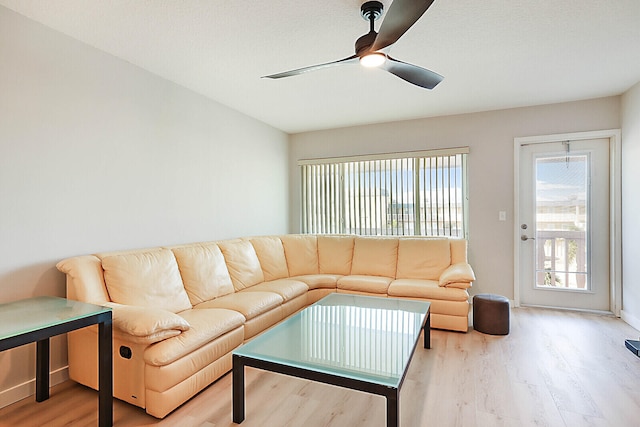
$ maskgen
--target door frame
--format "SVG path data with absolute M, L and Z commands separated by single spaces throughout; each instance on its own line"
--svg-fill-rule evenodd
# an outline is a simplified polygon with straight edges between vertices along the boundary
M 514 138 L 514 229 L 513 234 L 514 256 L 514 306 L 520 307 L 520 233 L 519 224 L 521 223 L 519 205 L 520 165 L 520 149 L 523 144 L 533 144 L 596 139 L 609 139 L 609 169 L 610 173 L 609 180 L 610 189 L 609 193 L 610 215 L 609 239 L 610 245 L 609 255 L 610 285 L 610 310 L 615 316 L 620 317 L 622 298 L 622 246 L 621 239 L 622 235 L 621 224 L 621 129 L 616 129 L 568 133 Z

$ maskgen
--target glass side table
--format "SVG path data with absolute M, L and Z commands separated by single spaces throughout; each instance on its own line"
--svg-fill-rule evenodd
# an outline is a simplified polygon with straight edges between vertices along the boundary
M 41 402 L 49 398 L 49 355 L 50 337 L 92 325 L 98 324 L 99 366 L 99 426 L 112 426 L 113 422 L 112 314 L 110 308 L 56 297 L 43 296 L 0 304 L 0 351 L 6 350 L 36 341 L 36 401 Z

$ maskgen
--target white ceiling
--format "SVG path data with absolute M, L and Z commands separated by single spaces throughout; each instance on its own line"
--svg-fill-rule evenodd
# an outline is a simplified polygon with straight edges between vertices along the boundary
M 289 133 L 362 124 L 570 101 L 621 94 L 640 80 L 640 0 L 436 0 L 430 9 L 390 50 L 395 58 L 436 71 L 446 79 L 432 91 L 413 86 L 381 70 L 368 70 L 356 65 L 335 67 L 280 80 L 260 79 L 264 75 L 352 56 L 354 40 L 368 31 L 368 23 L 360 17 L 361 0 L 281 0 L 261 1 L 181 0 L 0 0 L 2 5 L 68 35 Z

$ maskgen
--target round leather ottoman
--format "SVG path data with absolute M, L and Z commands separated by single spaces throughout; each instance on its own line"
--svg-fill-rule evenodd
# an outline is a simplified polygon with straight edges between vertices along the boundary
M 474 329 L 485 334 L 498 335 L 505 335 L 509 334 L 510 321 L 509 320 L 510 316 L 509 301 L 506 297 L 492 294 L 478 294 L 473 297 L 473 323 Z

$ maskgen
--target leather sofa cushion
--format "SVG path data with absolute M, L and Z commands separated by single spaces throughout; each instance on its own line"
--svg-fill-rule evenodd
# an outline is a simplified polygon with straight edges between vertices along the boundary
M 175 337 L 151 345 L 145 349 L 144 356 L 145 363 L 155 366 L 161 366 L 169 364 L 201 347 L 207 343 L 243 325 L 244 319 L 242 315 L 234 311 L 225 309 L 190 309 L 179 314 L 191 325 L 190 329 Z
M 317 239 L 316 235 L 286 235 L 280 237 L 283 244 L 286 256 L 289 274 L 291 276 L 296 276 L 312 274 L 319 274 L 318 264 Z
M 351 273 L 353 251 L 355 238 L 352 236 L 329 236 L 319 235 L 317 238 L 319 271 L 322 274 L 332 274 L 347 275 Z
M 192 304 L 195 305 L 234 292 L 233 284 L 222 253 L 219 247 L 214 243 L 205 243 L 171 248 L 176 258 L 186 291 Z
M 225 308 L 236 311 L 242 314 L 247 321 L 277 308 L 283 303 L 284 299 L 279 295 L 273 292 L 257 291 L 251 292 L 238 292 L 217 298 L 217 299 L 205 302 L 196 306 L 196 309 L 217 308 Z
M 272 292 L 281 296 L 285 302 L 289 301 L 308 292 L 309 288 L 304 282 L 292 279 L 279 279 L 274 281 L 264 282 L 241 291 L 243 292 Z
M 458 301 L 468 301 L 469 295 L 466 290 L 457 288 L 448 288 L 439 286 L 438 280 L 403 279 L 395 279 L 388 287 L 388 293 L 389 297 L 409 297 L 441 300 Z
M 182 333 L 182 331 L 175 329 L 158 331 L 158 332 L 145 336 L 135 336 L 125 332 L 114 326 L 112 333 L 114 342 L 119 341 L 125 342 L 131 344 L 141 345 L 146 346 L 178 335 Z
M 231 240 L 217 243 L 223 254 L 236 292 L 264 281 L 264 275 L 258 258 L 255 250 L 249 241 L 237 240 Z
M 398 246 L 398 261 L 396 278 L 438 280 L 443 271 L 451 265 L 451 253 L 449 240 L 445 239 L 401 239 Z
M 383 238 L 355 237 L 353 257 L 351 272 L 352 275 L 365 275 L 389 277 L 395 278 L 396 272 L 398 253 L 398 238 Z
M 145 364 L 144 369 L 144 380 L 147 391 L 162 393 L 185 381 L 189 382 L 193 375 L 219 365 L 217 378 L 230 369 L 223 366 L 231 366 L 231 356 L 230 351 L 243 343 L 244 332 L 242 326 L 234 330 L 206 343 L 201 347 L 190 353 L 187 357 L 183 357 L 168 365 L 156 366 Z M 192 417 L 183 423 L 178 425 L 186 426 L 193 425 Z M 215 379 L 207 379 L 207 385 Z
M 394 279 L 390 277 L 359 275 L 351 275 L 349 276 L 345 276 L 339 279 L 337 283 L 337 289 L 342 290 L 372 293 L 386 294 L 389 286 Z
M 192 308 L 189 298 L 184 288 L 176 260 L 172 251 L 160 248 L 146 251 L 137 251 L 104 256 L 102 260 L 105 282 L 111 300 L 119 304 L 159 308 L 176 313 Z
M 265 281 L 270 281 L 288 277 L 289 275 L 283 244 L 279 237 L 260 237 L 249 239 L 255 250 L 263 272 Z
M 335 289 L 337 285 L 337 281 L 344 275 L 332 274 L 315 274 L 311 275 L 305 275 L 292 277 L 292 278 L 303 282 L 307 285 L 309 289 L 315 289 L 322 288 Z

